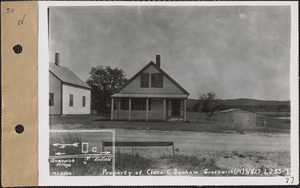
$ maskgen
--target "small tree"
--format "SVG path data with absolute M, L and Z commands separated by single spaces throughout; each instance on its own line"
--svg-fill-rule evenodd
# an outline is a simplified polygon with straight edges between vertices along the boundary
M 207 115 L 209 120 L 212 120 L 213 115 L 216 110 L 220 108 L 220 99 L 217 98 L 215 93 L 212 91 L 205 94 L 201 94 L 199 98 L 199 101 L 202 106 L 202 112 L 205 112 Z
M 200 104 L 198 100 L 193 106 L 193 111 L 195 112 L 199 112 L 201 104 L 200 106 Z
M 99 114 L 104 112 L 107 117 L 110 112 L 110 98 L 113 93 L 128 80 L 125 77 L 124 71 L 121 69 L 116 68 L 112 69 L 109 65 L 104 68 L 103 66 L 95 66 L 97 67 L 92 67 L 90 72 L 90 76 L 87 81 L 87 83 L 92 87 L 91 96 L 92 108 L 96 110 Z

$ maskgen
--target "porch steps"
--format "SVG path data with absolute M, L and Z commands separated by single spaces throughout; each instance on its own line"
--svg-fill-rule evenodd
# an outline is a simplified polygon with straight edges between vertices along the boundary
M 185 120 L 181 117 L 171 117 L 167 120 L 170 121 L 182 121 Z

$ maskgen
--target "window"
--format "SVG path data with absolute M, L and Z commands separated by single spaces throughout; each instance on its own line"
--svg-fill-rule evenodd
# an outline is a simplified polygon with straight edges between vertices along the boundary
M 148 110 L 151 111 L 151 103 L 152 103 L 151 99 L 148 99 Z
M 54 93 L 49 93 L 49 106 L 54 106 Z
M 156 88 L 163 88 L 163 75 L 160 73 L 153 73 L 155 74 L 151 74 L 151 87 Z
M 141 82 L 140 81 L 141 85 L 141 88 L 149 88 L 149 73 L 142 73 L 140 77 L 141 78 L 140 80 Z
M 69 106 L 72 107 L 73 105 L 73 94 L 70 94 L 69 99 Z
M 121 98 L 121 108 L 119 109 L 124 110 L 129 110 L 129 99 L 127 98 Z
M 85 107 L 86 105 L 86 97 L 84 95 L 82 98 L 82 107 Z
M 132 99 L 132 110 L 146 110 L 146 99 Z
M 131 104 L 132 102 L 131 106 L 132 104 L 132 110 L 139 110 L 146 111 L 146 99 L 132 99 Z M 148 99 L 148 109 L 150 112 L 151 108 L 151 99 Z

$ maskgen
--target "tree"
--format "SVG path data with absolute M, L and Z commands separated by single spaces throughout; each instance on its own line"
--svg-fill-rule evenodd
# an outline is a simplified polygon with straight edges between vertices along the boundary
M 208 118 L 208 119 L 212 120 L 213 115 L 215 111 L 221 107 L 220 104 L 220 99 L 217 98 L 216 94 L 212 91 L 205 94 L 201 94 L 199 98 L 199 102 L 202 106 L 202 112 L 205 112 L 207 114 Z
M 99 113 L 97 114 L 104 113 L 107 117 L 110 112 L 110 98 L 113 93 L 128 80 L 125 77 L 124 71 L 121 69 L 116 68 L 112 69 L 109 65 L 104 68 L 103 66 L 95 66 L 97 67 L 92 67 L 90 73 L 89 72 L 90 77 L 88 78 L 87 82 L 91 87 L 92 88 L 91 93 L 91 97 L 92 109 L 94 109 Z
M 200 108 L 200 104 L 199 101 L 197 102 L 193 105 L 193 112 L 199 112 Z

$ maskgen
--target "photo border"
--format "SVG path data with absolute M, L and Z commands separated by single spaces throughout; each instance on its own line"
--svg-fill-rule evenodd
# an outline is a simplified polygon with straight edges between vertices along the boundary
M 112 185 L 191 185 L 294 185 L 299 184 L 299 113 L 299 99 L 298 72 L 299 68 L 298 61 L 299 60 L 298 53 L 299 48 L 298 43 L 298 2 L 292 1 L 249 1 L 237 2 L 233 1 L 219 2 L 166 2 L 112 1 L 99 2 L 81 1 L 54 2 L 46 1 L 39 1 L 39 38 L 38 42 L 39 50 L 38 58 L 39 66 L 39 137 L 39 185 L 42 186 L 66 185 L 70 186 Z M 49 176 L 49 165 L 47 160 L 49 155 L 49 119 L 48 96 L 49 87 L 48 68 L 49 64 L 48 41 L 48 17 L 47 8 L 53 6 L 233 6 L 235 5 L 244 6 L 248 5 L 253 6 L 291 6 L 291 31 L 290 68 L 291 124 L 290 136 L 291 140 L 291 148 L 290 152 L 291 156 L 291 177 L 294 177 L 294 182 L 290 183 L 289 177 L 210 177 L 163 176 L 163 177 L 152 176 L 130 177 L 103 177 L 99 176 L 93 177 L 89 176 L 75 177 L 69 177 Z

